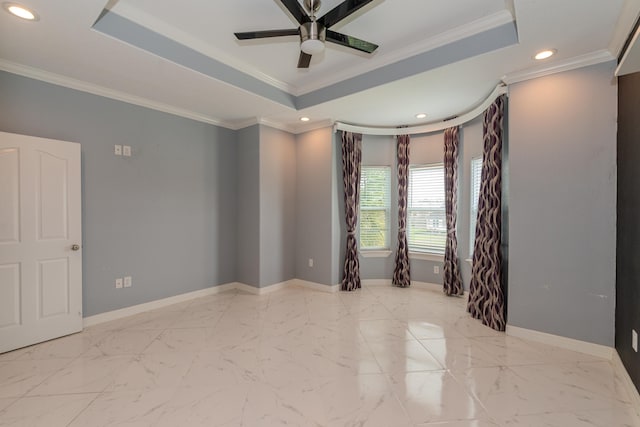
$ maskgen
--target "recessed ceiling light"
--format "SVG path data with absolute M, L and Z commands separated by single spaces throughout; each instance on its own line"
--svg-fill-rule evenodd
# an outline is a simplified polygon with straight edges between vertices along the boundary
M 556 49 L 547 49 L 539 52 L 534 56 L 534 59 L 539 60 L 543 60 L 548 58 L 554 55 L 557 51 Z
M 415 117 L 418 119 L 422 119 L 427 117 L 427 114 L 423 113 L 420 113 L 415 115 Z
M 311 119 L 308 117 L 302 117 L 301 116 L 300 121 L 307 122 Z
M 39 18 L 37 14 L 32 10 L 22 5 L 15 3 L 6 2 L 2 4 L 2 5 L 5 10 L 13 15 L 25 20 L 32 21 L 37 21 Z

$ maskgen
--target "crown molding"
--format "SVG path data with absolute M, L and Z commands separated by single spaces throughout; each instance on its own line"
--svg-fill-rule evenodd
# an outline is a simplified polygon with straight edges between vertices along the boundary
M 121 2 L 109 9 L 109 11 L 129 20 L 150 30 L 164 36 L 177 42 L 204 55 L 224 63 L 242 72 L 290 94 L 294 94 L 296 87 L 273 77 L 253 67 L 218 49 L 213 48 L 210 44 L 160 20 L 126 3 Z
M 72 78 L 5 60 L 0 58 L 0 69 L 15 74 L 41 81 L 100 96 L 159 111 L 177 116 L 194 120 L 230 129 L 235 130 L 233 126 L 228 122 L 212 118 L 189 110 L 178 108 L 173 106 L 130 94 Z
M 295 126 L 291 126 L 291 131 L 289 132 L 296 134 L 300 134 L 308 132 L 334 126 L 334 121 L 330 119 L 326 119 L 312 122 L 303 123 Z
M 396 50 L 392 53 L 386 54 L 372 67 L 371 64 L 365 63 L 358 67 L 353 67 L 341 72 L 333 72 L 330 77 L 323 79 L 316 79 L 311 83 L 300 87 L 292 93 L 295 96 L 300 96 L 332 85 L 350 78 L 356 77 L 362 74 L 397 62 L 423 53 L 504 25 L 514 21 L 513 15 L 507 10 L 503 10 L 428 38 L 420 42 L 412 44 L 404 48 Z
M 474 119 L 484 112 L 498 97 L 504 94 L 508 94 L 508 88 L 503 84 L 499 84 L 494 89 L 483 101 L 467 112 L 453 119 L 436 122 L 427 124 L 401 128 L 393 127 L 368 127 L 336 122 L 334 126 L 334 131 L 339 130 L 360 133 L 370 135 L 389 135 L 394 136 L 404 134 L 423 134 L 441 131 L 448 128 L 462 125 Z
M 578 56 L 562 61 L 555 62 L 544 66 L 527 69 L 510 73 L 504 76 L 502 80 L 508 85 L 558 73 L 598 64 L 614 60 L 615 58 L 609 50 L 601 50 Z
M 261 118 L 255 117 L 246 120 L 234 122 L 232 129 L 237 130 L 256 125 L 263 125 L 290 133 L 295 135 L 323 128 L 332 127 L 334 123 L 334 121 L 330 119 L 321 120 L 312 122 L 304 123 L 298 125 L 286 124 L 266 118 Z
M 638 18 L 640 11 L 640 0 L 625 0 L 622 7 L 613 36 L 610 42 L 608 50 L 616 57 L 620 55 L 622 49 L 626 41 L 634 27 L 635 23 Z

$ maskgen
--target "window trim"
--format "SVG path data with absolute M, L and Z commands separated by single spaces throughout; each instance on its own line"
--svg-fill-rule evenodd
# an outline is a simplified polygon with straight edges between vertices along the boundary
M 480 161 L 480 181 L 479 186 L 481 185 L 481 181 L 482 165 L 483 156 L 481 155 L 471 157 L 470 162 L 470 185 L 469 226 L 469 257 L 472 258 L 474 249 L 476 221 L 477 221 L 478 206 L 476 206 L 475 215 L 473 208 L 475 200 L 474 195 L 474 190 L 475 178 L 473 166 L 475 161 Z M 480 187 L 478 189 L 478 196 L 479 198 Z
M 361 201 L 362 201 L 362 190 L 360 192 L 358 223 L 358 228 L 357 233 L 358 239 L 359 253 L 364 257 L 386 257 L 390 255 L 391 251 L 391 175 L 392 169 L 390 165 L 361 165 L 361 177 L 364 169 L 369 168 L 386 169 L 388 172 L 388 205 L 385 209 L 377 208 L 363 208 Z M 387 239 L 386 243 L 388 246 L 363 248 L 361 234 L 362 214 L 364 210 L 373 211 L 386 211 L 387 225 Z
M 409 258 L 437 261 L 441 261 L 444 257 L 446 246 L 440 251 L 430 250 L 426 249 L 422 250 L 411 246 L 408 241 Z M 442 170 L 444 176 L 444 162 L 432 162 L 434 163 L 416 164 L 410 164 L 408 173 L 409 183 L 408 187 L 410 188 L 411 184 L 411 168 L 432 168 L 434 169 L 440 167 Z M 409 239 L 410 232 L 409 231 L 409 212 L 418 210 L 431 211 L 430 209 L 422 208 L 410 208 L 410 193 L 408 190 L 407 199 L 407 239 Z M 445 208 L 445 222 L 446 220 L 446 206 Z

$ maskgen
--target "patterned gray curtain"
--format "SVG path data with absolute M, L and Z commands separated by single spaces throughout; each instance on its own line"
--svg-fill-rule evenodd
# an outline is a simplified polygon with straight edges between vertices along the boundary
M 505 330 L 506 320 L 504 292 L 502 288 L 501 265 L 502 260 L 500 248 L 501 240 L 501 188 L 503 121 L 505 96 L 501 95 L 484 113 L 483 134 L 484 138 L 483 161 L 474 247 L 472 273 L 467 309 L 471 315 L 493 329 L 501 331 Z
M 409 135 L 399 135 L 397 138 L 397 165 L 398 187 L 398 249 L 396 254 L 394 271 L 392 285 L 400 287 L 407 287 L 411 285 L 410 272 L 410 268 L 408 254 L 408 247 L 406 230 L 407 216 L 407 204 L 409 157 L 409 151 L 410 139 Z
M 459 126 L 445 129 L 444 137 L 445 198 L 447 237 L 445 251 L 443 273 L 443 290 L 446 295 L 451 296 L 461 296 L 464 292 L 457 253 L 457 237 L 456 233 L 457 219 L 458 156 L 459 137 Z
M 341 289 L 347 291 L 352 291 L 361 287 L 358 253 L 356 236 L 355 236 L 357 224 L 359 208 L 359 192 L 362 149 L 362 134 L 347 132 L 342 131 L 342 166 L 344 190 L 345 213 L 347 232 L 346 252 L 345 257 L 344 274 Z

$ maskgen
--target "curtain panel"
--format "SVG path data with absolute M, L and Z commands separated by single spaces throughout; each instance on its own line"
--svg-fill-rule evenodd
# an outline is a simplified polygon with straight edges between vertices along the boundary
M 392 285 L 400 287 L 407 287 L 411 284 L 409 259 L 408 254 L 408 246 L 406 229 L 407 217 L 408 187 L 408 171 L 410 162 L 409 155 L 410 135 L 399 135 L 397 138 L 397 166 L 398 188 L 398 248 L 396 253 L 394 271 Z
M 502 259 L 500 247 L 501 241 L 501 206 L 503 118 L 504 114 L 505 96 L 501 95 L 485 112 L 483 124 L 483 137 L 484 141 L 483 156 L 483 161 L 474 247 L 472 273 L 467 309 L 472 316 L 495 330 L 504 331 L 506 324 L 506 310 L 502 285 L 502 271 L 501 267 Z
M 362 151 L 362 134 L 348 132 L 342 131 L 342 165 L 344 192 L 346 227 L 347 233 L 344 272 L 341 289 L 345 291 L 352 291 L 361 287 L 356 233 L 359 209 L 359 194 L 361 167 Z
M 463 296 L 464 290 L 459 265 L 457 250 L 457 236 L 456 232 L 457 222 L 457 200 L 458 178 L 458 159 L 459 137 L 459 127 L 455 127 L 449 128 L 444 131 L 444 143 L 445 193 L 446 227 L 447 232 L 446 239 L 443 272 L 443 290 L 446 295 L 451 296 Z

